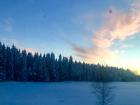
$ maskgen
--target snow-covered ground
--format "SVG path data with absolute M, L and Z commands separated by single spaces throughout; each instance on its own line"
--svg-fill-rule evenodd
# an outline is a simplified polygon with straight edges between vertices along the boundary
M 35 83 L 7 82 L 1 82 L 0 85 L 0 105 L 96 105 L 97 99 L 96 101 L 96 96 L 94 92 L 93 83 L 91 82 L 70 82 L 50 83 Z M 114 89 L 113 91 L 115 94 L 114 100 L 112 100 L 112 104 L 115 105 L 140 105 L 140 83 L 138 82 L 117 82 L 111 84 L 116 87 Z

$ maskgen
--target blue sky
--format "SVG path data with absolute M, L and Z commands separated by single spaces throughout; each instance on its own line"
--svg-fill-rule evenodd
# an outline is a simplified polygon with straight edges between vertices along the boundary
M 76 59 L 85 61 L 89 63 L 103 63 L 116 66 L 125 67 L 129 65 L 133 62 L 139 67 L 138 59 L 138 54 L 140 53 L 138 44 L 140 44 L 140 38 L 138 29 L 140 26 L 139 24 L 140 20 L 138 17 L 140 16 L 138 11 L 132 11 L 135 7 L 137 9 L 140 7 L 131 4 L 140 4 L 135 0 L 74 0 L 0 0 L 0 40 L 4 43 L 8 45 L 14 44 L 18 47 L 22 49 L 26 49 L 32 52 L 37 51 L 41 53 L 53 52 L 57 55 L 61 53 L 66 56 L 72 55 Z M 130 62 L 126 63 L 130 58 L 135 61 Z M 127 68 L 135 68 L 136 65 L 130 65 L 132 66 Z M 138 20 L 135 23 L 134 20 Z M 130 15 L 130 19 L 128 18 Z M 120 63 L 116 62 L 122 62 Z

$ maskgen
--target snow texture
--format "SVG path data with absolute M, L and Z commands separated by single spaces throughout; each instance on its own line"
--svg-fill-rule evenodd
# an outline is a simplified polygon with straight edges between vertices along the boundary
M 68 82 L 48 83 L 39 83 L 19 82 L 1 82 L 0 85 L 0 105 L 96 105 L 97 100 L 95 95 L 93 86 L 91 86 L 95 83 L 89 82 Z M 115 82 L 111 84 L 116 87 L 114 90 L 115 95 L 114 96 L 114 100 L 112 101 L 112 105 L 140 105 L 140 83 L 138 82 Z

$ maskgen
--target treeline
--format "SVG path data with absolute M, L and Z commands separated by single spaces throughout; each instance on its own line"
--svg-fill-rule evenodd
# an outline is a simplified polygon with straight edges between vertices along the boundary
M 39 81 L 44 82 L 63 81 L 134 81 L 139 80 L 139 77 L 129 70 L 125 70 L 120 68 L 106 66 L 100 65 L 91 64 L 87 64 L 83 62 L 79 62 L 72 60 L 74 59 L 70 56 L 69 58 L 61 56 L 60 54 L 58 58 L 56 58 L 54 53 L 48 53 L 43 55 L 41 54 L 35 53 L 33 56 L 31 53 L 27 53 L 26 50 L 19 51 L 21 49 L 17 49 L 14 45 L 11 47 L 5 46 L 4 44 L 0 43 L 0 81 Z

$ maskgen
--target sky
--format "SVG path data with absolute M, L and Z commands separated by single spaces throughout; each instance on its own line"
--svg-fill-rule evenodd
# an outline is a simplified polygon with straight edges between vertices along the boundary
M 57 57 L 60 53 L 65 56 L 73 56 L 77 60 L 83 61 L 89 63 L 101 63 L 99 64 L 128 68 L 140 72 L 140 61 L 139 63 L 140 55 L 139 57 L 140 51 L 140 0 L 0 0 L 0 41 L 5 44 L 9 46 L 14 45 L 21 49 L 25 49 L 29 52 L 36 53 L 34 52 L 45 53 L 54 52 Z

